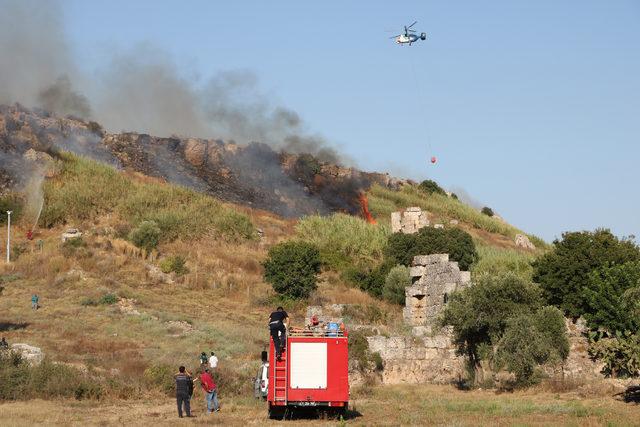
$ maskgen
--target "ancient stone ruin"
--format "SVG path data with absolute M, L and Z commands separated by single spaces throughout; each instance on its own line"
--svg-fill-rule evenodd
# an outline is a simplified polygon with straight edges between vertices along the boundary
M 422 228 L 429 226 L 429 222 L 426 211 L 422 211 L 419 207 L 408 207 L 405 211 L 397 212 L 393 212 L 391 215 L 391 227 L 393 233 L 400 232 L 407 234 L 412 234 L 417 232 Z
M 369 337 L 368 342 L 370 351 L 379 353 L 384 363 L 382 377 L 383 383 L 448 383 L 459 380 L 464 374 L 464 359 L 455 355 L 455 347 L 451 340 L 450 331 L 438 327 L 436 323 L 452 292 L 459 290 L 470 285 L 470 273 L 459 269 L 458 263 L 450 261 L 447 253 L 414 257 L 410 271 L 413 283 L 405 289 L 405 307 L 403 312 L 405 324 L 412 327 L 410 335 L 388 337 L 380 335 Z
M 430 328 L 445 307 L 449 297 L 453 292 L 469 286 L 471 277 L 469 271 L 460 271 L 458 263 L 449 261 L 449 254 L 433 254 L 435 255 L 418 256 L 414 257 L 410 271 L 413 284 L 405 289 L 405 307 L 403 311 L 405 323 L 412 326 L 421 326 Z

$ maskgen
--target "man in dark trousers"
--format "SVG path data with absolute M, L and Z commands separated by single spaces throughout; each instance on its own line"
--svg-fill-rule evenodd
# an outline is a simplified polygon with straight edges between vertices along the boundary
M 271 313 L 269 320 L 270 333 L 273 340 L 278 362 L 281 358 L 282 352 L 286 344 L 286 330 L 285 325 L 288 325 L 289 318 L 288 315 L 280 305 L 276 311 Z
M 184 366 L 180 366 L 178 374 L 175 375 L 176 385 L 176 394 L 178 413 L 179 417 L 183 418 L 183 404 L 187 417 L 191 417 L 190 404 L 190 398 L 193 391 L 193 381 L 190 373 L 186 370 Z

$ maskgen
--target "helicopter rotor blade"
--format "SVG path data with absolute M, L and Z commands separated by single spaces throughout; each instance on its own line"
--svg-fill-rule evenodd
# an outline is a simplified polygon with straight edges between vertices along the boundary
M 398 35 L 396 35 L 388 38 L 392 39 L 402 36 L 400 34 Z
M 417 22 L 418 21 L 414 21 L 412 24 L 407 27 L 404 28 L 409 28 L 413 27 L 413 24 L 414 26 Z

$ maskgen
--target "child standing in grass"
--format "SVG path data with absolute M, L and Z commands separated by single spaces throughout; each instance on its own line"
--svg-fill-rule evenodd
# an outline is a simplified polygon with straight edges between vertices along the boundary
M 31 298 L 32 308 L 32 310 L 37 310 L 39 306 L 38 307 L 39 298 L 37 294 L 33 294 Z

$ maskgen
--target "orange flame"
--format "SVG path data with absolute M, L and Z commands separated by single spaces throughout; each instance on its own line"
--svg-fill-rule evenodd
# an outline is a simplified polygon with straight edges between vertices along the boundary
M 368 200 L 365 194 L 363 192 L 359 195 L 358 199 L 360 203 L 362 211 L 362 213 L 366 221 L 371 224 L 376 224 L 376 220 L 373 217 L 369 210 L 368 205 Z

